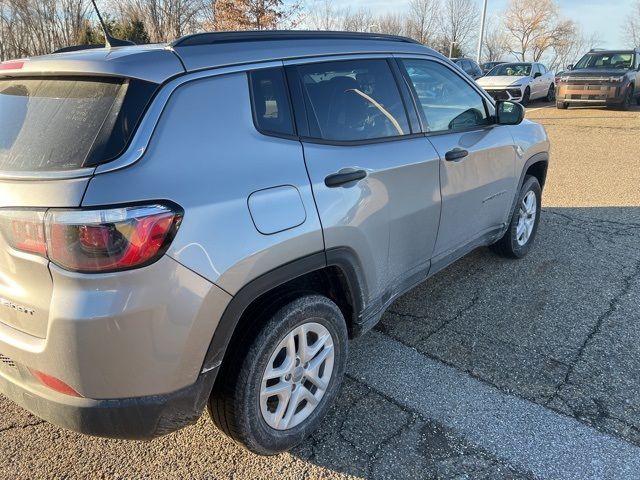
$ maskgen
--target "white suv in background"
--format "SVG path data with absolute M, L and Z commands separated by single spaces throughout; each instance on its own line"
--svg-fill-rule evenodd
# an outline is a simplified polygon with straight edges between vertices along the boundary
M 542 64 L 522 62 L 523 63 L 505 63 L 496 66 L 483 77 L 477 80 L 478 84 L 497 100 L 505 100 L 518 102 L 525 106 L 531 101 L 544 98 L 549 102 L 555 101 L 555 75 Z

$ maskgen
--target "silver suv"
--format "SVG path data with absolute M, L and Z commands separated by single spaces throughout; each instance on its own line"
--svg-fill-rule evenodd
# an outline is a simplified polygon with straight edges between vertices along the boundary
M 221 430 L 254 452 L 271 454 L 291 448 L 316 428 L 336 396 L 346 365 L 348 340 L 372 328 L 395 298 L 479 246 L 491 245 L 500 254 L 519 259 L 531 249 L 537 229 L 550 147 L 543 127 L 523 119 L 523 107 L 509 102 L 495 102 L 445 57 L 408 39 L 379 35 L 303 32 L 200 33 L 165 45 L 72 51 L 0 64 L 0 392 L 33 413 L 60 426 L 88 434 L 127 439 L 150 439 L 195 422 L 208 404 L 212 419 Z

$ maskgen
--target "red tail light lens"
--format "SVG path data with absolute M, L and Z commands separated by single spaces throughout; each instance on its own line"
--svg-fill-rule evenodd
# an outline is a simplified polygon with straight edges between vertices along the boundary
M 0 230 L 5 240 L 12 248 L 30 253 L 45 256 L 47 250 L 43 223 L 44 215 L 44 211 L 33 211 L 22 210 L 18 211 L 0 211 Z
M 124 270 L 146 265 L 156 260 L 166 249 L 175 235 L 182 219 L 182 214 L 162 205 L 153 205 L 101 210 L 62 211 L 53 209 L 48 211 L 45 220 L 48 255 L 51 261 L 66 269 L 82 272 L 100 272 Z
M 81 272 L 105 272 L 125 270 L 147 265 L 157 260 L 166 250 L 175 236 L 182 220 L 182 211 L 177 208 L 160 205 L 147 205 L 97 210 L 63 210 L 51 209 L 46 212 L 38 211 L 0 211 L 0 230 L 10 246 L 15 249 L 48 257 L 50 261 L 65 269 Z

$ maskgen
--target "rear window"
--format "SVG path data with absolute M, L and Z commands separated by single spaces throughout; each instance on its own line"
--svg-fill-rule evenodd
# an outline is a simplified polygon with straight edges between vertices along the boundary
M 157 85 L 134 80 L 91 78 L 14 78 L 0 81 L 0 171 L 11 172 L 66 170 L 93 166 L 113 160 L 125 149 Z

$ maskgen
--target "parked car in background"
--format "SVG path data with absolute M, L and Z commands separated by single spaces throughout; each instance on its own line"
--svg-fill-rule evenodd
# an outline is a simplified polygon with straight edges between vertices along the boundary
M 555 75 L 540 63 L 521 62 L 523 63 L 506 63 L 498 65 L 477 82 L 496 100 L 506 100 L 518 102 L 527 107 L 530 101 L 543 98 L 551 102 L 555 97 Z
M 483 72 L 478 63 L 471 59 L 467 58 L 452 58 L 451 60 L 473 79 L 477 79 L 483 76 Z
M 508 62 L 500 61 L 489 61 L 491 62 L 486 62 L 481 65 L 481 69 L 482 69 L 484 75 L 485 75 L 495 67 L 502 64 L 506 63 Z
M 568 66 L 566 71 L 559 76 L 558 88 L 556 103 L 557 109 L 565 109 L 572 105 L 602 105 L 618 107 L 624 110 L 628 110 L 634 101 L 640 106 L 640 50 L 592 50 L 580 59 L 577 64 Z
M 317 428 L 339 392 L 347 360 L 348 340 L 369 331 L 396 298 L 476 248 L 490 244 L 498 255 L 519 259 L 531 251 L 538 229 L 550 144 L 543 126 L 524 119 L 524 107 L 509 101 L 496 102 L 445 57 L 413 40 L 380 34 L 258 31 L 205 33 L 181 38 L 170 44 L 82 50 L 0 64 L 0 393 L 46 420 L 82 433 L 124 439 L 151 439 L 196 422 L 207 405 L 215 424 L 235 441 L 260 454 L 275 454 L 297 445 Z

